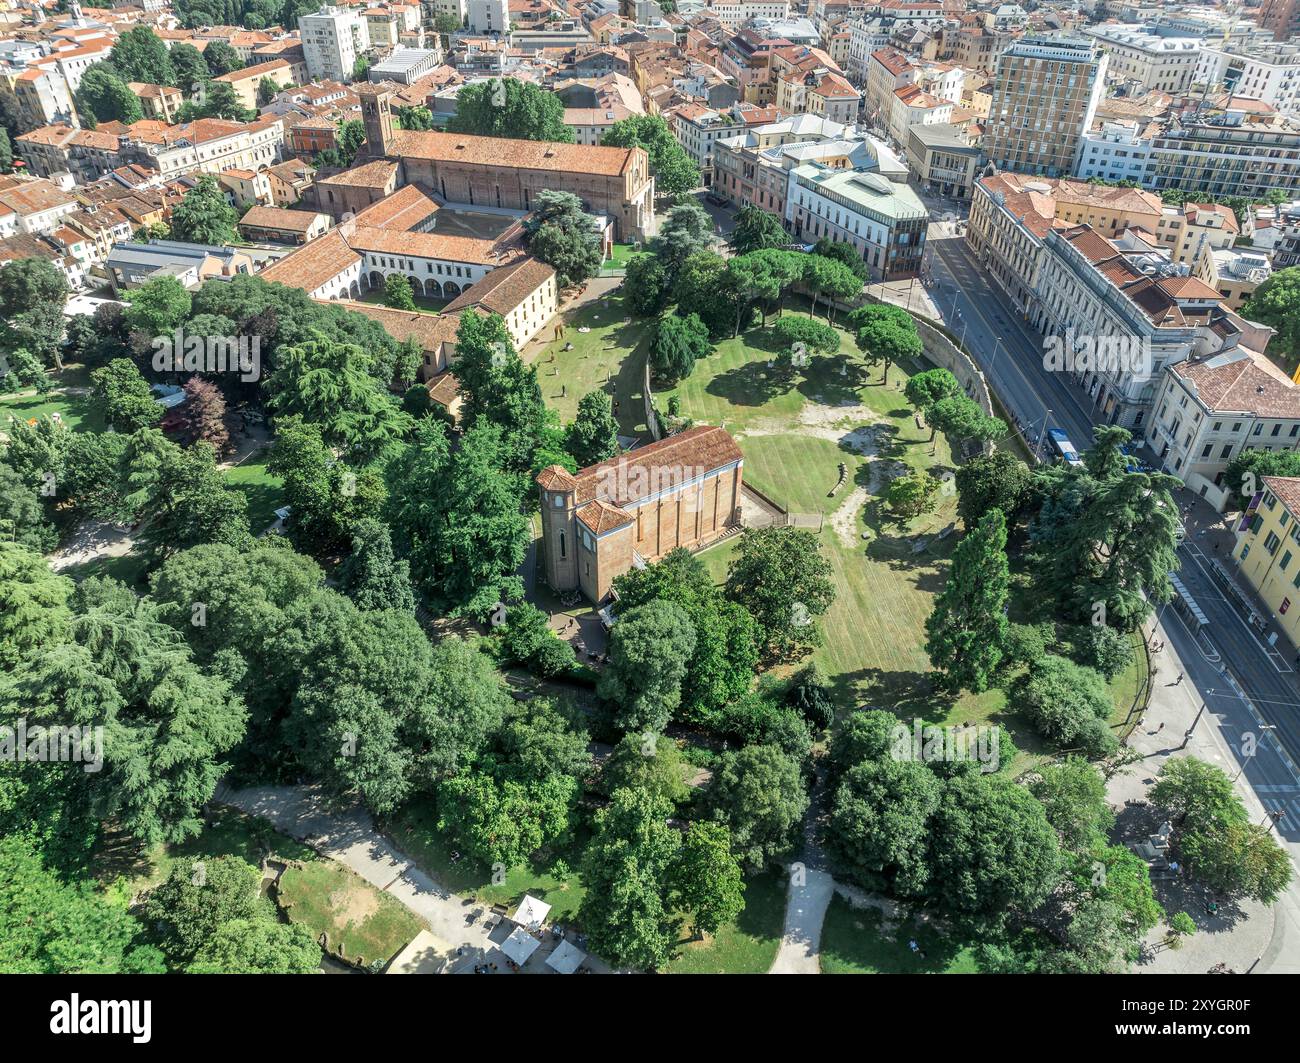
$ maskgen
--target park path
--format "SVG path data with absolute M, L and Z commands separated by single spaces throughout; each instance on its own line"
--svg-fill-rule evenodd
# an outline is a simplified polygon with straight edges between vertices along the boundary
M 819 761 L 816 768 L 816 779 L 803 825 L 804 847 L 797 863 L 791 866 L 788 875 L 787 900 L 783 936 L 769 974 L 820 974 L 820 942 L 824 919 L 836 887 L 835 881 L 829 872 L 819 838 L 819 827 L 824 816 L 825 780 L 824 768 Z
M 471 898 L 461 897 L 446 890 L 380 833 L 368 812 L 358 804 L 337 812 L 328 807 L 320 790 L 312 786 L 264 786 L 233 790 L 222 784 L 213 799 L 269 821 L 278 831 L 307 843 L 322 854 L 343 864 L 375 887 L 390 894 L 425 922 L 438 940 L 440 956 L 452 958 L 460 947 L 489 950 L 494 947 L 481 919 L 469 926 L 465 916 L 479 905 Z

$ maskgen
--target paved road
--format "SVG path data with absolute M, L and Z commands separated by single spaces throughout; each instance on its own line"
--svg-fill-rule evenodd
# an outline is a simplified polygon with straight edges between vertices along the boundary
M 1188 540 L 1180 550 L 1179 577 L 1209 622 L 1195 632 L 1173 606 L 1162 607 L 1156 637 L 1167 641 L 1172 650 L 1156 656 L 1157 684 L 1174 683 L 1179 672 L 1187 673 L 1179 688 L 1207 707 L 1196 727 L 1213 730 L 1224 755 L 1214 757 L 1230 775 L 1239 771 L 1258 803 L 1259 814 L 1282 812 L 1276 827 L 1294 860 L 1300 860 L 1300 678 L 1296 651 L 1282 635 L 1271 646 L 1269 625 L 1253 626 L 1246 621 L 1248 611 L 1226 590 L 1214 562 L 1230 554 L 1233 536 L 1220 514 L 1190 492 L 1180 492 L 1179 504 L 1188 507 Z M 1042 365 L 1042 339 L 1017 314 L 948 225 L 933 224 L 930 239 L 931 293 L 950 328 L 967 331 L 966 341 L 1004 403 L 1022 422 L 1052 409 L 1051 422 L 1065 428 L 1080 450 L 1087 446 L 1099 412 L 1064 374 L 1049 373 Z M 1279 909 L 1278 928 L 1260 969 L 1300 969 L 1300 903 L 1294 886 Z
M 1096 419 L 1083 392 L 1071 384 L 1064 373 L 1050 373 L 1043 368 L 1043 338 L 1028 325 L 990 279 L 949 223 L 937 223 L 930 225 L 927 260 L 932 278 L 929 294 L 949 327 L 963 339 L 1008 411 L 1022 425 L 1022 433 L 1031 447 L 1036 446 L 1044 426 L 1064 428 L 1078 449 L 1086 449 L 1092 441 L 1092 427 Z

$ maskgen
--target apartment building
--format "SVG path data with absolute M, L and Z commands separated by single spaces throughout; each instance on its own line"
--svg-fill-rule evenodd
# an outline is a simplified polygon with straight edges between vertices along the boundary
M 833 167 L 817 161 L 797 166 L 791 171 L 786 217 L 794 238 L 811 243 L 824 237 L 853 245 L 870 269 L 873 282 L 919 276 L 929 218 L 928 210 L 909 184 L 890 180 L 879 173 Z
M 136 163 L 158 172 L 163 179 L 198 173 L 217 173 L 230 168 L 261 171 L 281 160 L 284 141 L 283 120 L 277 117 L 266 117 L 250 123 L 233 122 L 220 119 L 201 119 L 179 126 L 171 126 L 147 120 L 133 124 L 119 142 L 119 156 L 124 163 Z
M 1161 377 L 1155 401 L 1155 412 L 1144 433 L 1163 470 L 1182 478 L 1188 487 L 1222 511 L 1236 485 L 1225 485 L 1223 478 L 1227 465 L 1245 450 L 1290 451 L 1300 447 L 1300 389 L 1264 356 L 1240 347 L 1223 354 L 1173 364 Z
M 1000 169 L 1057 177 L 1074 173 L 1077 163 L 1081 136 L 1091 128 L 1104 89 L 1108 60 L 1092 39 L 1037 37 L 1025 37 L 1001 54 L 993 81 L 992 100 L 983 143 L 985 156 Z
M 1204 194 L 1214 198 L 1237 196 L 1260 201 L 1272 190 L 1292 192 L 1300 186 L 1300 123 L 1271 114 L 1255 114 L 1240 108 L 1215 112 L 1201 117 L 1177 117 L 1169 119 L 1151 138 L 1151 158 L 1147 172 L 1147 186 L 1156 191 L 1168 188 Z
M 347 83 L 353 79 L 357 59 L 370 49 L 368 22 L 358 10 L 326 6 L 314 13 L 300 16 L 298 25 L 309 76 L 313 81 L 330 80 Z
M 277 89 L 293 85 L 291 64 L 281 59 L 275 59 L 242 68 L 219 76 L 213 80 L 230 84 L 244 106 L 256 111 L 259 105 L 258 96 L 259 89 L 263 80 L 275 85 Z
M 1162 36 L 1152 27 L 1105 23 L 1085 28 L 1082 33 L 1095 39 L 1100 47 L 1109 57 L 1108 77 L 1114 82 L 1130 82 L 1149 90 L 1156 90 L 1179 94 L 1191 89 L 1196 74 L 1202 48 L 1201 40 L 1191 37 Z
M 1211 91 L 1223 91 L 1239 97 L 1261 101 L 1285 114 L 1300 115 L 1300 43 L 1290 42 L 1245 48 L 1238 46 L 1204 47 L 1195 76 L 1197 84 L 1208 86 Z
M 471 33 L 487 35 L 500 35 L 508 32 L 510 27 L 509 0 L 467 0 L 467 28 Z
M 995 70 L 998 58 L 1019 36 L 1017 32 L 992 30 L 985 26 L 965 26 L 952 30 L 944 30 L 939 54 L 941 58 L 967 69 L 989 73 Z
M 1165 209 L 1157 196 L 1141 190 L 1100 186 L 1072 180 L 1043 178 L 1004 172 L 975 181 L 966 237 L 969 247 L 1022 314 L 1033 319 L 1038 311 L 1041 263 L 1047 234 L 1051 229 L 1086 224 L 1103 236 L 1115 237 L 1134 227 L 1155 234 Z
M 1231 248 L 1240 234 L 1240 227 L 1233 209 L 1220 204 L 1186 202 L 1177 206 L 1163 206 L 1154 234 L 1161 246 L 1168 249 L 1172 261 L 1190 267 L 1198 260 L 1202 251 L 1207 248 L 1213 251 Z
M 928 189 L 931 193 L 962 200 L 969 199 L 972 193 L 980 152 L 978 145 L 971 143 L 964 127 L 948 124 L 931 125 L 916 125 L 910 128 L 906 155 L 909 170 L 922 187 Z
M 1193 358 L 1222 354 L 1239 345 L 1249 328 L 1222 306 L 1219 293 L 1168 260 L 1167 254 L 1137 240 L 1110 241 L 1087 224 L 1047 231 L 1038 276 L 1038 302 L 1030 322 L 1050 340 L 1053 336 L 1067 362 L 1061 368 L 1085 393 L 1100 418 L 1138 432 L 1149 421 L 1163 368 Z M 1109 346 L 1090 358 L 1075 358 L 1077 347 L 1102 340 Z
M 1300 564 L 1293 564 L 1294 558 L 1300 554 L 1300 484 L 1300 478 L 1267 476 L 1262 478 L 1260 497 L 1257 505 L 1247 514 L 1249 521 L 1244 528 L 1239 527 L 1232 555 L 1241 575 L 1260 597 L 1272 620 L 1294 645 L 1300 645 L 1300 611 L 1293 607 L 1300 594 Z
M 1300 37 L 1300 0 L 1263 0 L 1255 17 L 1260 27 L 1272 33 L 1274 39 L 1281 42 Z
M 714 189 L 739 206 L 754 205 L 785 218 L 787 213 L 790 172 L 797 166 L 814 160 L 837 168 L 872 170 L 894 180 L 905 180 L 906 167 L 882 141 L 857 134 L 849 127 L 812 115 L 797 115 L 791 118 L 754 127 L 747 133 L 717 140 L 714 147 Z
M 1258 251 L 1227 248 L 1216 249 L 1206 243 L 1201 248 L 1192 267 L 1192 274 L 1218 292 L 1223 304 L 1236 312 L 1272 274 L 1272 267 L 1268 256 Z

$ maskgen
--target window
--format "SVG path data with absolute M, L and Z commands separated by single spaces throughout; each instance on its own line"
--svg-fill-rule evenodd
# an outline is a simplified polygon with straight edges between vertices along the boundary
M 1279 537 L 1274 532 L 1270 532 L 1266 538 L 1264 544 L 1265 548 L 1271 556 L 1275 555 L 1278 547 L 1281 541 Z
M 559 546 L 561 559 L 567 558 L 566 538 L 565 534 L 562 530 L 559 535 Z
M 1292 552 L 1288 549 L 1283 555 L 1279 562 L 1280 570 L 1285 571 L 1289 564 L 1292 558 Z

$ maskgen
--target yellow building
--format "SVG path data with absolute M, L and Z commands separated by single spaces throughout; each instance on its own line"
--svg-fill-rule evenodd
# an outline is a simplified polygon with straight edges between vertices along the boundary
M 1247 529 L 1239 534 L 1234 556 L 1243 577 L 1259 595 L 1274 620 L 1294 645 L 1300 645 L 1300 519 L 1300 477 L 1266 477 L 1261 480 L 1262 499 Z

